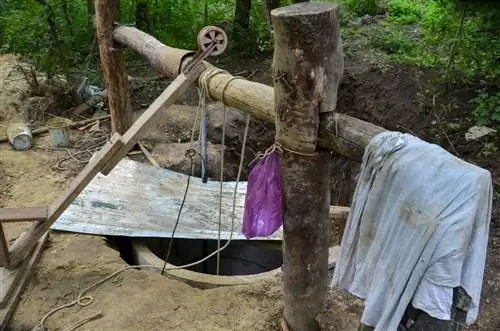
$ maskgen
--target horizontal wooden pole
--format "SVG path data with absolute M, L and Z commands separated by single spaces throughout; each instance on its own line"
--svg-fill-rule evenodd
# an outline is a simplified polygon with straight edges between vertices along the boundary
M 224 100 L 227 106 L 237 108 L 255 117 L 266 121 L 274 124 L 275 118 L 274 88 L 267 85 L 242 79 L 235 79 L 230 73 L 223 73 L 215 74 L 215 70 L 221 70 L 205 62 L 207 70 L 203 75 L 211 75 L 206 85 L 208 92 L 213 99 L 220 101 Z M 327 112 L 320 115 L 320 119 L 318 139 L 318 145 L 323 148 L 357 160 L 361 159 L 364 149 L 374 136 L 386 130 L 386 129 L 344 114 L 333 112 Z M 190 59 L 194 52 L 170 47 L 165 45 L 155 38 L 133 27 L 118 26 L 112 34 L 115 41 L 134 50 L 148 59 L 153 68 L 161 74 L 172 78 L 177 76 Z M 227 87 L 225 86 L 232 80 Z
M 47 207 L 26 207 L 22 208 L 4 208 L 0 209 L 0 223 L 13 222 L 40 221 L 45 221 L 48 217 L 48 211 Z

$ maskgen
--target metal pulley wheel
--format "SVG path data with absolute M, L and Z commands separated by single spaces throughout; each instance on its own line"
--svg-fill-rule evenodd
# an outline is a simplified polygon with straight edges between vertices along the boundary
M 215 42 L 215 46 L 210 53 L 209 56 L 216 56 L 222 54 L 226 48 L 228 43 L 228 39 L 226 33 L 221 28 L 214 26 L 205 26 L 199 33 L 197 38 L 197 42 L 199 47 L 203 52 L 209 50 Z

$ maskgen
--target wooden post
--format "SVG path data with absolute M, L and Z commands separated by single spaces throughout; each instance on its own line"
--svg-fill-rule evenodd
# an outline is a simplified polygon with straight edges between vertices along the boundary
M 113 41 L 113 32 L 115 25 L 119 20 L 120 4 L 120 0 L 95 0 L 95 23 L 100 55 L 100 61 L 108 96 L 108 103 L 111 115 L 112 131 L 123 135 L 133 123 L 133 118 L 132 109 L 129 92 L 128 77 L 125 68 L 125 64 L 123 52 Z
M 320 112 L 327 112 L 334 108 L 331 95 L 336 94 L 340 77 L 336 73 L 343 64 L 336 63 L 339 39 L 338 6 L 333 4 L 313 3 L 301 3 L 276 9 L 271 12 L 271 16 L 275 35 L 275 44 L 273 65 L 274 75 L 274 95 L 276 111 L 276 140 L 284 149 L 281 158 L 281 166 L 284 186 L 285 202 L 283 251 L 284 291 L 284 318 L 290 331 L 305 331 L 320 330 L 316 316 L 323 311 L 328 290 L 328 251 L 330 231 L 329 212 L 330 199 L 329 176 L 331 156 L 329 152 L 317 148 Z

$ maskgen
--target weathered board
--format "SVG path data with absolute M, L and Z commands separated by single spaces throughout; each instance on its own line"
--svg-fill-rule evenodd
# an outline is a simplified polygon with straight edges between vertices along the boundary
M 100 235 L 110 235 L 136 237 L 171 237 L 184 193 L 188 176 L 177 172 L 124 158 L 107 176 L 98 174 L 50 228 L 54 230 Z M 175 234 L 175 238 L 217 239 L 218 230 L 219 182 L 213 181 L 203 184 L 200 178 L 192 177 L 188 193 Z M 224 182 L 223 187 L 221 240 L 229 239 L 231 230 L 231 215 L 235 182 Z M 239 182 L 237 191 L 233 239 L 245 239 L 241 232 L 243 211 L 247 182 Z M 269 237 L 257 239 L 266 240 L 282 240 L 282 229 Z
M 35 266 L 42 254 L 49 235 L 47 232 L 37 241 L 34 249 L 23 262 L 19 267 L 13 270 L 9 270 L 5 268 L 0 268 L 1 299 L 0 306 L 0 331 L 7 330 L 9 322 L 18 304 L 22 294 L 30 278 Z

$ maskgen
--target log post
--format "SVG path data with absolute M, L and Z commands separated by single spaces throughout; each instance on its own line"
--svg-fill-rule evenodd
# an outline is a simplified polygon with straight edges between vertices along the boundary
M 343 63 L 335 62 L 342 57 L 338 55 L 340 39 L 339 34 L 338 5 L 322 3 L 302 3 L 272 10 L 271 15 L 275 37 L 275 44 L 273 64 L 274 92 L 276 115 L 276 141 L 284 148 L 281 157 L 281 166 L 283 179 L 285 208 L 283 229 L 284 319 L 290 331 L 311 331 L 320 330 L 316 316 L 323 311 L 328 290 L 328 253 L 330 229 L 329 214 L 330 197 L 329 176 L 331 156 L 329 152 L 317 148 L 320 117 L 320 113 L 331 111 L 334 107 L 332 95 L 336 95 L 340 78 L 339 72 L 343 71 Z
M 123 135 L 133 123 L 133 115 L 129 92 L 128 77 L 126 71 L 123 50 L 118 47 L 113 41 L 113 32 L 115 25 L 119 20 L 120 4 L 120 0 L 95 0 L 95 19 L 96 31 L 99 49 L 101 68 L 108 95 L 108 103 L 110 111 L 112 127 L 112 131 Z

